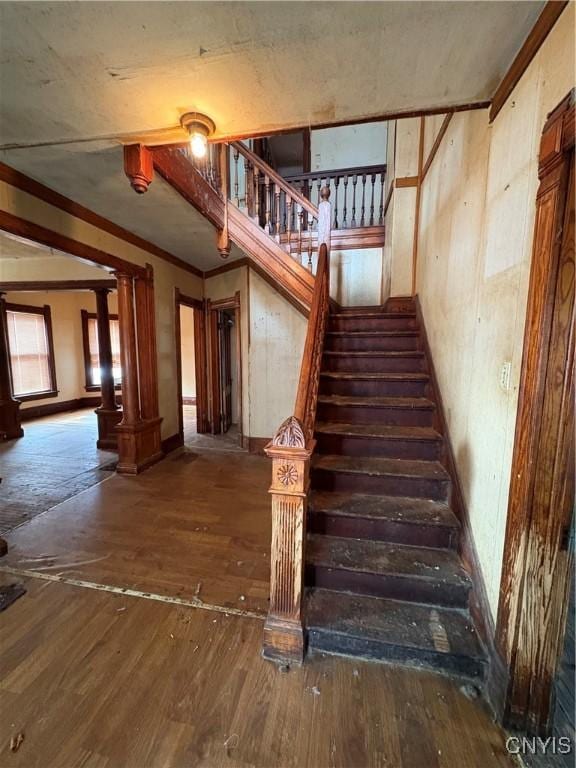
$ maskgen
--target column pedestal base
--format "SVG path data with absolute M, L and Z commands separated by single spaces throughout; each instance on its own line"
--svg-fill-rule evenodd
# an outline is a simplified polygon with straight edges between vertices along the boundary
M 265 622 L 262 655 L 268 660 L 296 665 L 302 665 L 305 653 L 305 634 L 301 623 L 297 620 L 282 619 L 278 617 L 273 617 L 269 615 Z
M 21 403 L 17 400 L 5 400 L 0 402 L 0 439 L 9 440 L 22 437 L 24 432 L 21 426 L 20 415 L 19 411 Z
M 118 424 L 116 428 L 119 459 L 116 469 L 117 473 L 136 475 L 163 458 L 160 427 L 163 418 L 159 417 L 154 419 L 140 421 L 135 424 Z
M 97 416 L 98 426 L 98 433 L 97 448 L 105 450 L 117 450 L 118 444 L 118 439 L 116 429 L 115 429 L 122 419 L 123 413 L 121 409 L 107 409 L 100 407 L 94 411 Z

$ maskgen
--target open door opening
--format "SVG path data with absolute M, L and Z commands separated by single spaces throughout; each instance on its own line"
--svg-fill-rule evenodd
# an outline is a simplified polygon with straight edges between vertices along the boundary
M 215 302 L 209 301 L 207 309 L 209 320 L 211 403 L 210 413 L 211 431 L 213 435 L 226 435 L 228 443 L 238 446 L 242 444 L 241 358 L 240 315 L 240 298 L 238 292 L 235 297 Z

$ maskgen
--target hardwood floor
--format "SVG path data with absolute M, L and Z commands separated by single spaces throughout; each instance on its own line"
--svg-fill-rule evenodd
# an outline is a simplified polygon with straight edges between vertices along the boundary
M 0 582 L 23 582 L 28 592 L 0 615 L 0 764 L 17 768 L 161 768 L 252 766 L 259 768 L 372 768 L 488 768 L 513 765 L 504 748 L 505 737 L 479 700 L 469 700 L 454 681 L 422 672 L 338 657 L 310 656 L 303 667 L 283 671 L 261 658 L 263 622 L 268 600 L 270 535 L 269 461 L 246 453 L 183 450 L 136 477 L 113 476 L 8 533 L 9 554 L 0 561 Z M 10 751 L 10 740 L 21 732 L 25 737 L 16 753 Z
M 196 406 L 192 405 L 183 405 L 184 440 L 185 445 L 192 450 L 203 451 L 208 450 L 219 450 L 242 451 L 240 444 L 240 437 L 238 425 L 233 424 L 226 433 L 214 435 L 208 434 L 198 434 L 196 428 Z
M 67 578 L 193 600 L 197 597 L 206 603 L 266 614 L 269 588 L 269 562 L 271 527 L 268 489 L 269 467 L 267 458 L 241 453 L 222 453 L 211 451 L 202 454 L 186 451 L 172 455 L 138 477 L 113 476 L 22 526 L 7 536 L 9 553 L 0 563 L 22 570 L 30 569 Z
M 3 614 L 0 674 L 2 737 L 0 744 L 0 763 L 18 768 L 70 768 L 74 766 L 105 768 L 187 768 L 194 766 L 248 766 L 304 768 L 389 766 L 393 768 L 487 768 L 514 765 L 505 753 L 502 734 L 479 703 L 467 699 L 451 681 L 420 672 L 334 657 L 315 656 L 303 667 L 284 672 L 260 657 L 262 622 L 86 589 L 25 578 L 28 592 Z M 25 737 L 18 751 L 10 754 L 9 741 L 19 732 Z
M 76 411 L 41 418 L 24 424 L 24 437 L 0 444 L 0 475 L 2 482 L 0 489 L 0 533 L 4 533 L 102 480 L 112 473 L 102 468 L 117 460 L 117 453 L 96 450 L 97 422 L 93 407 Z

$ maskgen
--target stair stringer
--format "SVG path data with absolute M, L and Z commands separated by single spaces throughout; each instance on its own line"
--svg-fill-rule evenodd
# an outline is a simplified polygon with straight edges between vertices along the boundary
M 228 215 L 228 231 L 230 239 L 248 256 L 258 270 L 281 293 L 303 314 L 307 317 L 311 306 L 315 279 L 312 273 L 291 256 L 270 236 L 265 232 L 246 215 L 229 202 L 224 200 L 220 195 L 186 159 L 183 155 L 158 146 L 153 152 L 154 168 L 181 196 L 218 229 L 223 229 L 226 210 Z

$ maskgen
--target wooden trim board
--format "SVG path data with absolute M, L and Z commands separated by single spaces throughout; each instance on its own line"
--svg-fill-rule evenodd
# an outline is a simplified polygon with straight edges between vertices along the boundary
M 532 61 L 565 8 L 568 4 L 567 0 L 548 0 L 536 22 L 495 92 L 491 102 L 489 118 L 490 124 L 495 119 Z

